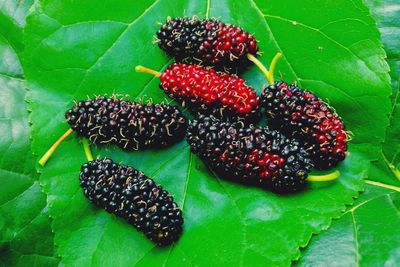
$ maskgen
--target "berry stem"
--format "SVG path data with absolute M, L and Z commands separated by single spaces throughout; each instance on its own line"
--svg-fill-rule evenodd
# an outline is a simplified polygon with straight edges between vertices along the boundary
M 58 147 L 73 131 L 70 127 L 54 144 L 50 147 L 50 148 L 40 159 L 38 163 L 42 166 L 44 166 L 49 159 Z
M 140 65 L 139 65 L 135 67 L 136 72 L 142 72 L 154 75 L 154 76 L 159 77 L 161 76 L 161 73 L 157 71 L 150 69 Z
M 84 138 L 82 142 L 83 142 L 83 146 L 86 157 L 88 161 L 93 161 L 93 156 L 91 151 L 89 142 L 87 138 Z
M 324 175 L 309 175 L 307 179 L 307 181 L 312 182 L 322 182 L 331 181 L 336 179 L 340 176 L 340 172 L 337 170 L 334 171 L 328 174 Z
M 267 69 L 260 60 L 259 60 L 254 56 L 251 54 L 247 54 L 247 58 L 251 61 L 259 68 L 266 78 L 269 84 L 272 85 L 274 84 L 274 71 L 277 63 L 282 56 L 282 53 L 278 52 L 274 57 L 271 62 L 270 64 L 269 71 Z
M 269 72 L 260 60 L 259 60 L 254 56 L 251 54 L 247 54 L 247 58 L 255 64 L 261 71 L 265 76 L 269 82 Z
M 282 56 L 282 53 L 278 52 L 274 57 L 271 62 L 269 68 L 269 78 L 267 77 L 268 80 L 271 86 L 272 85 L 274 84 L 274 71 L 277 63 Z

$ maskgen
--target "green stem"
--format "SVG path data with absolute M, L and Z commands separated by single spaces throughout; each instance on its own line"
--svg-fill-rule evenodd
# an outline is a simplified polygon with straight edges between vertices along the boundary
M 159 77 L 161 76 L 161 73 L 157 71 L 150 69 L 140 65 L 139 65 L 135 67 L 136 72 L 142 72 L 154 75 L 154 76 Z
M 38 163 L 42 166 L 44 166 L 49 159 L 58 147 L 73 131 L 72 129 L 68 129 L 50 148 L 49 149 L 40 159 Z
M 267 79 L 269 82 L 269 72 L 260 60 L 255 57 L 255 56 L 251 54 L 247 54 L 247 58 L 255 64 L 261 71 Z
M 380 182 L 368 180 L 363 180 L 366 182 L 364 183 L 370 184 L 372 185 L 381 187 L 393 190 L 399 192 L 400 192 L 400 187 L 395 186 L 386 184 Z
M 90 147 L 89 140 L 86 138 L 84 138 L 82 142 L 83 142 L 83 146 L 86 157 L 88 161 L 93 161 L 93 157 Z
M 271 61 L 269 70 L 264 66 L 262 62 L 253 55 L 251 54 L 247 54 L 247 58 L 251 61 L 259 68 L 266 78 L 269 84 L 272 85 L 274 84 L 274 71 L 277 63 L 282 56 L 282 53 L 278 52 Z
M 282 58 L 282 53 L 278 52 L 274 57 L 271 62 L 270 64 L 269 71 L 269 78 L 268 80 L 270 85 L 273 85 L 274 83 L 274 73 L 276 65 L 280 58 Z
M 307 181 L 312 182 L 322 182 L 331 181 L 336 179 L 340 176 L 340 172 L 337 170 L 334 171 L 328 174 L 324 175 L 309 175 L 307 179 Z

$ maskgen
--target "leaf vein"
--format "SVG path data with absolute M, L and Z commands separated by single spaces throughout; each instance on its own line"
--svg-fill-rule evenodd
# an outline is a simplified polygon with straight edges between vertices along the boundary
M 289 19 L 280 16 L 270 15 L 264 14 L 265 17 L 268 17 L 290 23 L 296 22 L 296 25 L 312 30 L 319 33 L 327 39 L 331 41 L 332 43 L 336 44 L 344 49 L 363 63 L 363 65 L 367 67 L 372 73 L 376 74 L 376 72 L 362 59 L 350 49 L 336 40 L 331 37 L 319 29 L 316 28 L 298 21 L 293 21 Z M 381 77 L 377 75 L 378 78 L 382 81 L 383 81 Z

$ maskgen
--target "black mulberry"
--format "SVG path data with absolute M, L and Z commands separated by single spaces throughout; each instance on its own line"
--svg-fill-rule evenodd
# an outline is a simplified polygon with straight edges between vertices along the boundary
M 85 196 L 96 205 L 103 208 L 109 212 L 125 219 L 137 229 L 142 232 L 151 240 L 161 246 L 169 245 L 178 239 L 182 231 L 183 220 L 181 211 L 171 195 L 159 185 L 146 175 L 130 166 L 116 164 L 111 159 L 105 158 L 87 162 L 82 165 L 80 175 L 80 184 L 84 191 Z
M 72 129 L 80 136 L 89 138 L 90 141 L 97 144 L 115 144 L 125 150 L 136 150 L 146 148 L 155 148 L 168 146 L 178 141 L 184 137 L 187 126 L 186 120 L 182 113 L 175 107 L 163 104 L 145 104 L 101 96 L 90 100 L 77 102 L 73 107 L 66 112 L 65 116 Z

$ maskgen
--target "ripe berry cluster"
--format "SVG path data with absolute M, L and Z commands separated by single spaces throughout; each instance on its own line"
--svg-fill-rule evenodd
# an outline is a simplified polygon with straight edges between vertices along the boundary
M 175 107 L 163 104 L 144 104 L 101 96 L 93 99 L 78 102 L 70 109 L 65 114 L 66 120 L 74 131 L 80 136 L 86 137 L 92 142 L 98 144 L 115 144 L 119 147 L 125 150 L 136 150 L 149 147 L 153 148 L 168 146 L 178 141 L 184 136 L 187 125 L 185 118 L 179 110 Z
M 247 118 L 250 117 L 255 118 L 259 114 L 260 102 L 255 90 L 245 84 L 244 80 L 236 76 L 223 73 L 219 73 L 211 69 L 205 69 L 197 65 L 178 63 L 174 63 L 167 68 L 160 76 L 161 81 L 160 86 L 167 94 L 188 106 L 197 110 L 203 113 L 207 113 L 226 118 L 243 117 Z
M 141 172 L 131 167 L 114 163 L 111 159 L 105 158 L 87 162 L 82 165 L 80 175 L 80 183 L 86 197 L 98 206 L 116 215 L 125 219 L 137 229 L 142 232 L 150 239 L 159 245 L 168 245 L 177 240 L 182 230 L 183 219 L 181 211 L 171 195 L 159 185 Z
M 284 82 L 280 81 L 274 84 L 269 86 L 263 91 L 262 100 L 268 119 L 269 126 L 274 129 L 279 130 L 287 136 L 298 140 L 309 153 L 317 169 L 329 169 L 336 166 L 340 161 L 344 160 L 347 149 L 347 137 L 342 120 L 330 106 L 312 93 L 302 90 L 294 84 L 290 85 Z
M 243 182 L 262 185 L 280 193 L 284 193 L 298 191 L 304 186 L 308 173 L 312 169 L 312 164 L 308 157 L 308 153 L 300 147 L 297 141 L 285 137 L 280 133 L 276 131 L 272 131 L 267 128 L 245 128 L 239 123 L 231 123 L 221 121 L 211 116 L 200 116 L 197 120 L 193 120 L 188 128 L 187 139 L 193 152 L 199 155 L 218 175 L 239 180 Z
M 247 54 L 252 54 L 256 56 L 258 51 L 257 42 L 253 36 L 237 26 L 225 24 L 218 20 L 214 19 L 201 20 L 197 18 L 177 18 L 173 19 L 168 19 L 166 23 L 158 30 L 157 35 L 159 47 L 178 60 L 184 59 L 192 62 L 196 61 L 204 65 L 210 65 L 222 69 L 233 68 L 237 69 L 248 63 Z
M 78 102 L 64 114 L 71 127 L 38 162 L 43 165 L 61 142 L 73 131 L 96 144 L 114 144 L 125 150 L 137 150 L 145 148 L 165 147 L 179 141 L 185 134 L 192 151 L 196 154 L 219 176 L 267 188 L 280 193 L 296 192 L 304 188 L 308 179 L 318 180 L 309 174 L 312 168 L 327 169 L 334 167 L 344 159 L 348 140 L 342 120 L 328 104 L 313 94 L 281 81 L 274 83 L 273 72 L 280 53 L 275 56 L 268 71 L 256 57 L 258 51 L 257 42 L 254 37 L 237 26 L 225 24 L 215 19 L 200 20 L 196 18 L 177 18 L 168 20 L 157 33 L 160 48 L 180 61 L 196 62 L 216 69 L 193 64 L 173 63 L 162 73 L 138 65 L 135 70 L 150 73 L 160 78 L 160 87 L 171 97 L 194 111 L 199 118 L 192 120 L 188 128 L 185 118 L 177 108 L 163 104 L 145 104 L 101 96 L 90 100 Z M 141 172 L 131 167 L 114 163 L 110 158 L 93 160 L 87 139 L 83 144 L 89 161 L 81 166 L 80 183 L 86 197 L 98 206 L 125 219 L 158 245 L 169 245 L 178 239 L 182 231 L 182 212 L 167 191 Z M 251 61 L 261 68 L 270 84 L 263 92 L 260 100 L 255 90 L 247 85 L 244 80 L 235 75 L 214 70 L 240 70 Z M 266 127 L 247 127 L 247 122 L 257 122 L 261 107 L 265 108 L 270 129 Z M 319 180 L 337 179 L 337 172 Z

